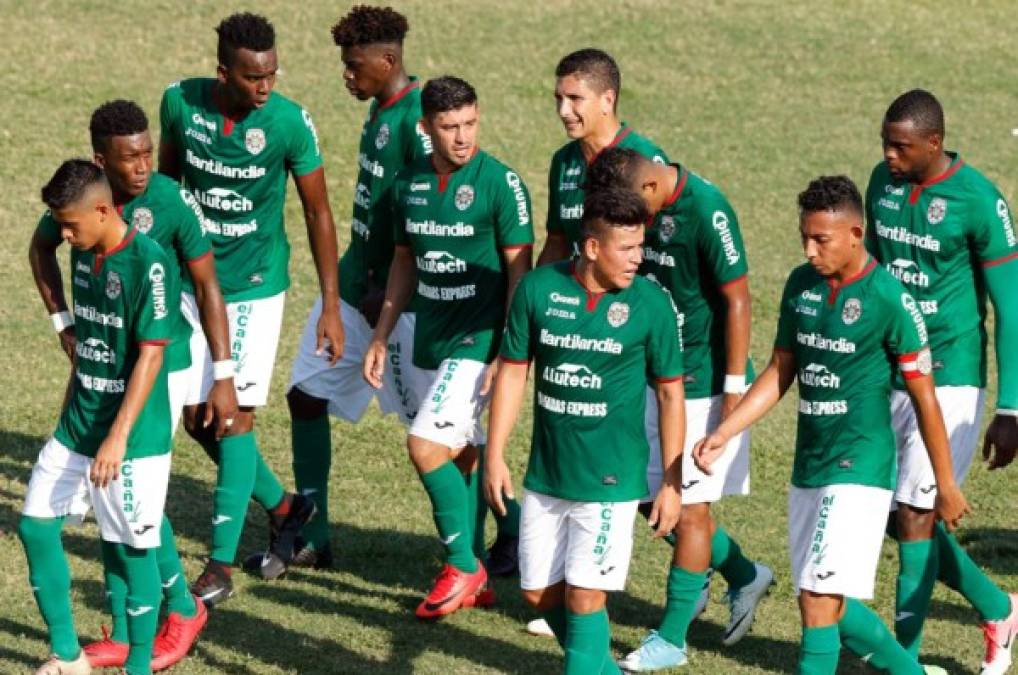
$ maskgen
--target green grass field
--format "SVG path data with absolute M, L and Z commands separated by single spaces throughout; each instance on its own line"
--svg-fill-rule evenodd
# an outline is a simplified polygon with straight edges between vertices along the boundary
M 878 123 L 892 97 L 914 85 L 933 89 L 948 109 L 948 145 L 990 176 L 1012 200 L 1018 199 L 1018 137 L 1018 93 L 1013 80 L 1013 2 L 887 3 L 648 2 L 414 2 L 398 2 L 412 24 L 405 51 L 410 71 L 424 78 L 452 72 L 476 84 L 482 104 L 482 145 L 517 169 L 531 187 L 542 232 L 548 161 L 565 139 L 553 108 L 554 65 L 568 51 L 595 44 L 615 54 L 624 72 L 621 115 L 678 159 L 722 187 L 740 215 L 750 257 L 754 306 L 753 357 L 759 368 L 768 357 L 780 287 L 789 269 L 800 261 L 794 195 L 817 173 L 848 173 L 863 186 L 880 154 Z M 39 188 L 63 158 L 88 154 L 87 121 L 94 106 L 113 97 L 134 98 L 146 108 L 157 131 L 157 105 L 164 85 L 184 77 L 214 73 L 214 25 L 229 12 L 252 8 L 275 21 L 281 68 L 278 90 L 304 104 L 317 120 L 341 243 L 347 241 L 357 142 L 366 107 L 347 96 L 328 27 L 348 9 L 344 2 L 225 2 L 0 0 L 0 30 L 7 65 L 0 73 L 0 180 L 3 186 L 0 228 L 9 241 L 0 254 L 0 673 L 28 672 L 47 655 L 44 628 L 29 589 L 23 553 L 14 532 L 33 460 L 54 425 L 68 368 L 30 280 L 26 251 L 40 208 Z M 417 622 L 411 612 L 437 570 L 441 553 L 424 493 L 406 458 L 401 429 L 374 409 L 360 425 L 333 423 L 332 513 L 338 565 L 332 572 L 297 572 L 271 585 L 237 574 L 237 597 L 216 609 L 196 651 L 177 673 L 551 673 L 561 668 L 561 653 L 553 641 L 528 637 L 521 628 L 530 617 L 512 580 L 498 581 L 499 604 L 491 611 L 463 611 L 436 625 Z M 691 628 L 692 673 L 790 672 L 795 666 L 800 628 L 788 574 L 785 506 L 794 434 L 792 406 L 787 402 L 753 432 L 753 496 L 721 504 L 716 512 L 747 553 L 775 567 L 778 582 L 749 636 L 733 649 L 719 645 L 726 614 L 719 582 L 705 617 Z M 293 277 L 272 395 L 258 422 L 261 449 L 286 483 L 292 483 L 288 416 L 283 395 L 301 328 L 317 287 L 293 189 L 286 211 L 293 248 Z M 1018 503 L 1012 493 L 1017 468 L 993 474 L 976 465 L 965 487 L 974 510 L 960 534 L 974 556 L 1007 588 L 1018 589 L 1018 538 L 1009 519 Z M 214 469 L 199 448 L 179 433 L 168 507 L 189 574 L 200 571 L 208 537 Z M 669 550 L 639 527 L 628 590 L 610 600 L 616 654 L 627 652 L 660 617 Z M 942 586 L 935 594 L 925 645 L 926 660 L 958 673 L 977 670 L 983 647 L 976 614 Z M 98 638 L 105 613 L 95 523 L 64 536 L 73 571 L 75 616 L 83 639 Z M 892 612 L 896 550 L 886 545 L 874 605 L 888 621 Z M 266 539 L 265 517 L 253 508 L 240 551 L 252 551 Z M 518 483 L 522 476 L 530 423 L 522 421 L 511 455 Z M 841 662 L 844 672 L 863 672 L 865 666 L 847 653 Z

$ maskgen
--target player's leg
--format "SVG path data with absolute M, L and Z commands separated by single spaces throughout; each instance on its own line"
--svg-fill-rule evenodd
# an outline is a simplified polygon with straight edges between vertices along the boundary
M 620 673 L 612 658 L 610 646 L 611 634 L 608 616 L 606 609 L 607 593 L 600 590 L 583 588 L 566 585 L 566 623 L 565 662 L 564 675 L 586 675 L 592 673 Z
M 835 675 L 841 651 L 841 640 L 838 621 L 844 607 L 844 598 L 838 595 L 818 594 L 800 588 L 798 599 L 802 624 L 802 634 L 797 672 L 801 675 Z
M 522 496 L 519 554 L 520 558 L 520 584 L 525 599 L 531 607 L 539 612 L 561 647 L 565 648 L 567 625 L 565 598 L 565 575 L 568 540 L 568 512 L 573 503 L 524 489 Z
M 207 623 L 208 615 L 205 605 L 190 592 L 183 567 L 176 547 L 172 526 L 168 518 L 164 515 L 160 531 L 160 544 L 155 553 L 167 616 L 157 632 L 153 650 L 152 664 L 153 670 L 161 670 L 170 667 L 184 658 Z
M 61 532 L 66 516 L 83 517 L 89 509 L 87 482 L 88 458 L 71 451 L 52 437 L 42 448 L 32 472 L 18 529 L 20 539 L 25 550 L 29 571 L 29 580 L 39 609 L 47 628 L 52 658 L 45 666 L 64 667 L 71 673 L 76 665 L 81 672 L 87 672 L 88 660 L 79 644 L 75 628 L 70 598 L 70 571 L 61 541 Z

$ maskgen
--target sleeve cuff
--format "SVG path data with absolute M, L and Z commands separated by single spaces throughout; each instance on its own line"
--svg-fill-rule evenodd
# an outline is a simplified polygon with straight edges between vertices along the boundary
M 210 247 L 207 251 L 195 257 L 188 259 L 187 261 L 188 265 L 196 263 L 212 256 L 213 256 L 213 252 Z
M 522 250 L 521 249 L 533 248 L 534 244 L 532 243 L 517 244 L 509 245 L 502 246 L 502 251 Z
M 515 365 L 529 365 L 530 361 L 529 359 L 517 359 L 511 358 L 504 356 L 500 356 L 500 360 L 505 363 Z
M 898 356 L 899 369 L 906 380 L 915 379 L 931 374 L 932 369 L 932 364 L 931 355 L 929 349 L 925 347 L 916 351 Z
M 165 346 L 169 343 L 169 339 L 149 339 L 147 340 L 139 340 L 138 343 L 139 346 Z
M 654 381 L 658 384 L 664 384 L 682 380 L 685 374 L 678 374 L 678 375 L 667 377 L 656 377 Z
M 722 289 L 730 285 L 734 284 L 747 278 L 749 273 L 744 273 L 734 278 L 726 281 L 721 282 L 719 286 Z
M 1015 252 L 1008 255 L 998 258 L 990 260 L 982 261 L 982 267 L 987 268 L 999 265 L 1005 263 L 1018 257 L 1018 252 Z

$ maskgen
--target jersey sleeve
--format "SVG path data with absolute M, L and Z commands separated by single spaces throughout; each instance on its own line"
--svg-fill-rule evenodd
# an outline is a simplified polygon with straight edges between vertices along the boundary
M 885 347 L 890 355 L 896 360 L 905 379 L 917 378 L 932 373 L 932 360 L 927 346 L 928 335 L 924 320 L 917 301 L 902 287 L 891 293 L 885 337 Z
M 47 210 L 40 219 L 36 228 L 36 235 L 46 242 L 57 243 L 61 241 L 60 231 L 60 227 L 52 216 L 51 212 Z
M 675 306 L 667 292 L 663 288 L 651 286 L 650 291 L 656 298 L 650 321 L 649 340 L 647 350 L 647 363 L 649 374 L 659 382 L 673 381 L 682 377 L 684 366 L 682 332 Z
M 532 355 L 531 351 L 532 283 L 530 276 L 532 272 L 523 277 L 515 290 L 509 310 L 500 349 L 500 357 L 507 362 L 520 363 L 529 362 Z
M 501 184 L 496 187 L 496 195 L 493 202 L 496 237 L 499 248 L 516 248 L 533 245 L 534 240 L 533 219 L 529 192 L 523 180 L 512 170 L 506 169 L 497 173 L 501 178 Z
M 774 350 L 792 351 L 795 339 L 795 311 L 794 302 L 796 293 L 795 274 L 794 272 L 789 277 L 783 290 L 779 308 L 779 314 L 776 335 L 774 341 Z
M 425 133 L 420 124 L 420 119 L 419 115 L 411 114 L 407 114 L 404 119 L 405 157 L 405 164 L 408 165 L 421 158 L 431 155 L 432 151 L 432 146 L 430 137 Z
M 291 126 L 286 160 L 288 166 L 295 176 L 304 176 L 316 170 L 322 166 L 322 160 L 320 151 L 318 134 L 310 113 L 303 108 L 299 108 L 300 121 L 295 121 Z
M 1001 263 L 1018 256 L 1018 242 L 1015 235 L 1014 222 L 1011 211 L 1005 199 L 995 189 L 986 191 L 984 196 L 975 203 L 976 212 L 967 220 L 971 229 L 969 234 L 975 254 L 984 266 L 990 266 Z
M 179 117 L 179 102 L 181 90 L 179 82 L 174 82 L 167 87 L 163 93 L 160 105 L 160 142 L 176 142 L 178 134 L 178 130 L 177 125 Z
M 548 234 L 564 235 L 564 230 L 560 219 L 559 192 L 558 190 L 559 182 L 557 178 L 560 171 L 560 161 L 557 153 L 552 159 L 549 169 L 548 178 L 548 206 L 546 222 L 546 229 Z
M 211 246 L 204 234 L 202 223 L 204 217 L 200 206 L 192 194 L 187 190 L 180 188 L 179 193 L 180 201 L 177 208 L 179 215 L 179 224 L 177 232 L 177 241 L 182 259 L 188 262 L 201 258 L 211 253 Z
M 698 215 L 700 221 L 699 236 L 699 248 L 702 257 L 718 285 L 722 286 L 745 276 L 748 272 L 747 256 L 741 232 L 735 212 L 725 198 L 719 194 L 709 196 L 700 207 Z
M 879 164 L 871 173 L 864 198 L 865 233 L 864 238 L 864 244 L 869 253 L 880 262 L 879 249 L 876 235 L 875 208 L 876 201 L 879 197 L 875 194 L 878 189 L 877 184 L 881 182 L 878 177 L 880 166 Z
M 144 267 L 140 266 L 139 291 L 137 295 L 136 320 L 134 326 L 134 337 L 137 343 L 166 343 L 170 340 L 173 326 L 172 314 L 169 310 L 169 302 L 168 298 L 169 282 L 167 276 L 168 262 L 161 249 L 158 256 L 152 256 Z

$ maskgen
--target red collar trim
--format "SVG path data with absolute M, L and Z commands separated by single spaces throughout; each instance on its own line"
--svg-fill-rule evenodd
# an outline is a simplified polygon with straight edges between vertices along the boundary
M 434 163 L 434 155 L 432 155 L 431 162 L 432 167 L 438 179 L 438 190 L 441 194 L 446 190 L 449 179 L 452 174 L 468 165 L 477 155 L 479 151 L 479 146 L 476 146 L 470 158 L 466 164 L 448 173 L 439 173 Z
M 411 91 L 419 87 L 419 81 L 414 81 L 410 81 L 410 83 L 383 102 L 377 107 L 372 119 L 377 118 L 378 113 L 391 107 L 404 97 Z
M 120 205 L 115 205 L 115 208 L 118 214 L 118 215 L 123 216 L 123 211 L 126 204 L 118 204 Z
M 875 259 L 870 257 L 868 262 L 861 271 L 845 280 L 840 285 L 836 285 L 836 281 L 832 278 L 828 278 L 827 281 L 830 291 L 828 298 L 828 304 L 833 305 L 839 293 L 846 287 L 865 277 L 874 270 L 877 264 Z
M 675 189 L 673 192 L 665 202 L 662 208 L 669 208 L 677 202 L 688 180 L 688 172 L 682 166 L 675 165 L 678 170 L 678 178 Z
M 909 204 L 913 205 L 918 202 L 919 197 L 924 189 L 933 185 L 947 180 L 952 176 L 963 166 L 964 162 L 960 157 L 956 157 L 952 164 L 941 174 L 922 183 L 913 186 L 909 198 Z
M 586 294 L 586 302 L 585 307 L 588 312 L 594 311 L 599 301 L 605 294 L 605 292 L 594 293 L 587 289 L 581 278 L 577 274 L 575 260 L 570 263 L 570 272 L 575 281 L 579 284 Z
M 105 254 L 96 254 L 94 258 L 94 274 L 99 275 L 105 260 L 128 246 L 138 231 L 136 228 L 131 227 L 120 242 Z
M 632 128 L 624 124 L 620 128 L 616 135 L 609 144 L 596 153 L 588 163 L 587 163 L 589 167 L 605 149 L 615 147 L 632 132 Z

